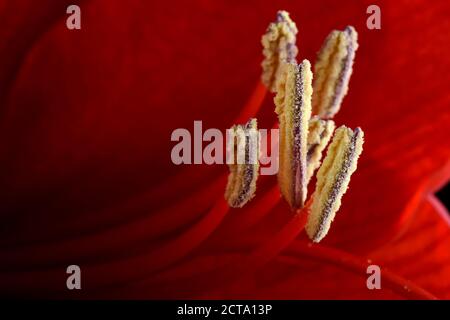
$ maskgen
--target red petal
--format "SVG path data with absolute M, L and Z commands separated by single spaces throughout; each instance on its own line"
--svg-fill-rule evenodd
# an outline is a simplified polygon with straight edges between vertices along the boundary
M 425 288 L 430 292 L 441 298 L 446 299 L 450 299 L 450 252 L 448 249 L 450 246 L 450 216 L 445 208 L 432 195 L 419 206 L 417 211 L 414 214 L 411 223 L 404 234 L 394 241 L 380 248 L 370 255 L 382 264 L 406 278 Z

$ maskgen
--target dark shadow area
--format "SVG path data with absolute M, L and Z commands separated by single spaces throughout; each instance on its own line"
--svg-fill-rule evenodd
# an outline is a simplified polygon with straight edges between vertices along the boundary
M 444 205 L 447 209 L 448 210 L 450 211 L 450 183 L 447 183 L 444 187 L 437 192 L 436 195 L 438 198 Z

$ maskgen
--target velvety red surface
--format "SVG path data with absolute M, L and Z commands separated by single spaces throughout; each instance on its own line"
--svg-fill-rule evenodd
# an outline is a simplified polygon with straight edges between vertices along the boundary
M 0 295 L 23 297 L 126 298 L 304 298 L 355 299 L 450 298 L 450 242 L 449 215 L 431 194 L 449 179 L 450 123 L 449 66 L 449 4 L 444 1 L 378 1 L 382 11 L 382 30 L 366 29 L 366 9 L 371 1 L 127 1 L 95 0 L 78 2 L 82 11 L 82 31 L 68 31 L 65 25 L 67 1 L 0 0 L 0 239 Z M 364 128 L 366 139 L 363 155 L 330 232 L 320 245 L 311 246 L 305 235 L 299 234 L 303 221 L 293 219 L 286 204 L 280 200 L 275 176 L 260 179 L 256 198 L 242 210 L 228 210 L 223 198 L 227 166 L 174 166 L 170 158 L 172 129 L 183 127 L 192 130 L 193 120 L 203 120 L 204 127 L 229 128 L 259 81 L 262 60 L 260 38 L 279 8 L 288 10 L 299 27 L 299 58 L 314 62 L 317 50 L 330 30 L 352 25 L 359 31 L 359 45 L 350 89 L 335 123 Z M 74 263 L 82 268 L 82 291 L 66 290 L 66 267 Z M 374 262 L 382 267 L 382 290 L 366 289 L 366 267 Z M 275 119 L 270 93 L 257 113 L 261 127 L 270 127 Z

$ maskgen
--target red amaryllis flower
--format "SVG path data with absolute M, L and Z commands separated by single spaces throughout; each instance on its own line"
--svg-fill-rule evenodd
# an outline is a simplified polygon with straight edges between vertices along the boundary
M 381 2 L 382 30 L 366 29 L 366 2 L 306 1 L 284 4 L 261 1 L 230 4 L 226 1 L 188 3 L 96 0 L 79 2 L 82 12 L 82 30 L 70 32 L 65 25 L 67 1 L 47 1 L 36 4 L 32 1 L 0 1 L 0 66 L 0 198 L 2 223 L 0 237 L 0 293 L 22 297 L 151 298 L 450 298 L 450 235 L 448 214 L 432 194 L 449 179 L 449 118 L 448 69 L 448 3 L 411 1 Z M 260 77 L 260 37 L 278 9 L 287 9 L 299 28 L 299 57 L 315 61 L 316 52 L 329 31 L 353 24 L 359 33 L 359 46 L 349 92 L 335 121 L 352 127 L 361 126 L 366 134 L 365 150 L 329 234 L 319 245 L 312 245 L 300 230 L 303 220 L 294 218 L 287 205 L 280 200 L 275 177 L 261 177 L 255 199 L 242 209 L 229 209 L 223 198 L 227 167 L 202 165 L 176 166 L 170 160 L 170 133 L 176 128 L 191 128 L 194 120 L 203 120 L 204 126 L 226 129 L 235 121 Z M 258 112 L 259 127 L 270 128 L 274 118 L 272 99 L 257 89 L 249 105 L 255 106 L 265 99 Z M 69 291 L 66 287 L 66 266 L 79 265 L 82 271 L 82 291 Z M 372 263 L 382 267 L 382 290 L 367 290 L 367 268 Z M 251 109 L 239 118 L 244 121 L 256 110 Z

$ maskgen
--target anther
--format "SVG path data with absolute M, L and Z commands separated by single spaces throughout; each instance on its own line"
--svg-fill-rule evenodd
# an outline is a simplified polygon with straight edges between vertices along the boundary
M 306 227 L 306 231 L 308 235 L 314 242 L 318 242 L 325 237 L 336 214 L 341 204 L 341 199 L 347 190 L 351 175 L 356 169 L 358 159 L 362 151 L 362 147 L 364 138 L 364 132 L 358 127 L 354 131 L 344 126 L 340 126 L 336 131 L 325 158 L 317 174 L 317 182 L 309 215 Z
M 356 51 L 358 47 L 357 38 L 357 33 L 353 27 L 349 26 L 343 31 L 333 30 L 326 39 L 319 53 L 314 69 L 315 78 L 313 86 L 314 87 L 313 102 L 313 114 L 320 116 L 322 118 L 331 118 L 339 111 L 342 101 L 348 90 L 348 86 L 351 74 Z
M 296 44 L 296 36 L 298 31 L 295 23 L 290 19 L 288 11 L 278 11 L 276 21 L 270 24 L 266 32 L 263 36 L 261 40 L 263 47 L 263 51 L 264 59 L 262 63 L 263 72 L 262 75 L 262 82 L 270 91 L 275 92 L 276 87 L 276 83 L 281 71 L 280 69 L 283 63 L 291 63 L 295 62 L 298 51 Z
M 232 152 L 233 161 L 229 165 L 230 172 L 225 193 L 225 197 L 230 207 L 242 207 L 253 198 L 256 190 L 256 183 L 258 178 L 259 162 L 259 138 L 256 119 L 251 119 L 244 125 L 236 125 L 231 128 L 233 136 L 231 145 L 226 147 L 232 148 L 228 152 Z
M 307 151 L 308 123 L 311 116 L 312 74 L 310 64 L 308 60 L 304 60 L 301 64 L 284 64 L 283 72 L 277 85 L 277 94 L 274 100 L 279 120 L 280 127 L 279 140 L 280 138 L 279 151 L 279 169 L 278 178 L 282 194 L 292 208 L 295 209 L 303 207 L 307 194 Z

